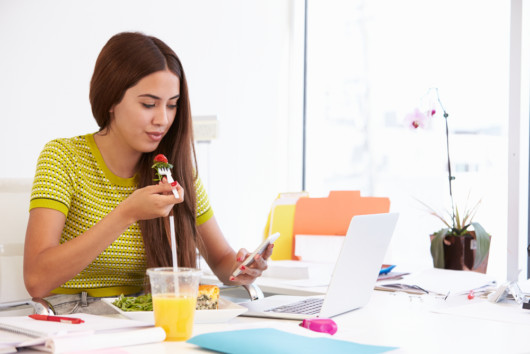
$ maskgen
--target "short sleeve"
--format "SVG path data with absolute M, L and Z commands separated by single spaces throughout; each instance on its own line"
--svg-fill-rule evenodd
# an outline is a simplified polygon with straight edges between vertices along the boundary
M 36 208 L 41 207 L 54 209 L 60 211 L 67 216 L 70 205 L 72 195 L 75 189 L 75 172 L 76 160 L 75 155 L 72 150 L 64 140 L 55 140 L 46 144 L 38 159 L 35 176 L 32 189 L 30 204 L 30 210 Z
M 210 204 L 209 199 L 201 179 L 198 176 L 195 182 L 196 196 L 196 206 L 197 210 L 196 217 L 196 222 L 198 226 L 209 220 L 213 215 L 213 211 Z

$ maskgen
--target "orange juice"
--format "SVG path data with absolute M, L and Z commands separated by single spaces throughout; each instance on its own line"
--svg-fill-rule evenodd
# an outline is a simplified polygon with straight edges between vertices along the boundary
M 177 296 L 173 294 L 162 294 L 153 296 L 153 305 L 155 322 L 155 326 L 164 328 L 166 335 L 166 340 L 171 341 L 183 341 L 188 339 L 191 337 L 192 333 L 196 303 L 196 297 L 188 296 Z

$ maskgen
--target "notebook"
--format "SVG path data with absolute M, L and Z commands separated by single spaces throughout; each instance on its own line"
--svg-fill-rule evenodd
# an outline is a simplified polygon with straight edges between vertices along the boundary
M 126 319 L 80 313 L 76 313 L 74 317 L 84 320 L 83 324 L 72 324 L 57 322 L 35 320 L 25 316 L 0 317 L 0 353 L 6 353 L 17 352 L 17 348 L 26 348 L 57 353 L 70 352 L 82 350 L 86 351 L 140 344 L 160 342 L 164 340 L 166 336 L 164 330 L 159 327 L 155 327 L 144 322 Z
M 328 318 L 357 309 L 367 304 L 374 289 L 384 258 L 398 219 L 398 213 L 386 213 L 382 214 L 357 215 L 352 218 L 339 255 L 325 296 L 306 296 L 274 295 L 262 299 L 239 304 L 249 309 L 242 316 L 281 318 L 290 319 L 302 319 L 318 317 Z M 298 309 L 300 304 L 313 308 L 305 313 L 291 309 L 294 303 Z

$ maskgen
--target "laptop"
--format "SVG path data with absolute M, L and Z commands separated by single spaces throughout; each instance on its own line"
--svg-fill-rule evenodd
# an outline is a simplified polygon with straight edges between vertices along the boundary
M 398 213 L 386 213 L 382 214 L 357 215 L 352 218 L 333 272 L 326 294 L 322 296 L 308 296 L 274 295 L 250 302 L 238 303 L 249 310 L 241 316 L 293 319 L 300 320 L 317 317 L 328 318 L 357 309 L 367 304 L 374 289 L 384 258 L 398 219 Z

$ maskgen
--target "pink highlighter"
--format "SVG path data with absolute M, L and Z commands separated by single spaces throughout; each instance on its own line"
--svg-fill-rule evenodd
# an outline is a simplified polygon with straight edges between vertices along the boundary
M 333 320 L 329 319 L 323 319 L 317 318 L 315 319 L 304 319 L 300 326 L 308 329 L 313 331 L 327 333 L 331 335 L 335 334 L 337 331 L 337 324 Z

